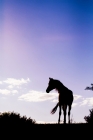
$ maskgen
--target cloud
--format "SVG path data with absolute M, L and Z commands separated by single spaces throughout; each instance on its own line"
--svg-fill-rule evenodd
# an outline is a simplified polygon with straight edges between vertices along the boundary
M 18 91 L 16 90 L 12 90 L 13 95 L 18 93 Z
M 80 95 L 74 95 L 74 99 L 75 101 L 83 97 Z
M 16 87 L 16 88 L 21 88 L 20 86 L 24 84 L 27 84 L 28 82 L 30 82 L 30 79 L 28 78 L 26 79 L 21 78 L 21 79 L 7 78 L 6 80 L 0 81 L 0 84 L 9 84 L 7 85 L 7 88 L 4 87 L 4 89 L 0 89 L 0 94 L 3 94 L 3 95 L 14 95 L 18 93 L 18 90 L 14 89 Z M 6 86 L 4 85 L 4 86 Z
M 12 89 L 13 87 L 13 85 L 9 85 L 8 88 Z
M 72 103 L 72 107 L 74 107 L 79 104 L 77 103 Z
M 51 102 L 56 102 L 57 104 L 58 100 L 59 99 L 55 99 Z
M 16 90 L 10 90 L 4 89 L 0 89 L 0 94 L 6 95 L 10 95 L 10 94 L 14 95 L 15 94 L 19 92 Z
M 31 90 L 33 91 L 30 91 L 26 94 L 21 95 L 18 99 L 21 100 L 32 102 L 38 102 L 42 101 L 53 100 L 57 97 L 59 96 L 55 93 L 49 93 L 49 94 L 42 92 Z
M 30 80 L 28 77 L 26 80 L 22 78 L 20 79 L 8 78 L 4 81 L 3 80 L 4 83 L 9 84 L 8 88 L 13 88 L 14 86 L 18 86 L 17 87 L 27 83 L 31 81 Z
M 38 102 L 49 101 L 49 99 L 52 103 L 53 102 L 57 103 L 58 101 L 58 94 L 56 92 L 50 93 L 49 94 L 44 92 L 37 91 L 33 90 L 29 91 L 29 92 L 18 97 L 18 100 L 22 101 L 33 102 Z M 78 104 L 78 106 L 85 105 L 88 103 L 90 104 L 88 105 L 92 104 L 93 100 L 92 98 L 90 99 L 91 98 L 85 99 L 83 99 L 81 95 L 74 95 L 74 101 L 72 104 L 72 107 L 76 107 Z M 81 102 L 74 102 L 76 101 L 79 99 L 81 99 Z
M 80 106 L 88 105 L 89 106 L 93 105 L 93 97 L 89 97 L 91 98 L 83 98 L 83 100 L 80 104 Z
M 2 81 L 0 81 L 0 84 L 2 84 Z
M 29 92 L 18 97 L 18 100 L 30 102 L 38 102 L 49 101 L 50 100 L 52 102 L 56 102 L 57 104 L 58 100 L 58 94 L 56 92 L 50 93 L 49 94 L 44 92 L 36 91 L 34 90 L 33 90 L 29 91 Z M 83 106 L 88 105 L 89 106 L 93 105 L 93 97 L 89 98 L 84 98 L 80 95 L 74 95 L 74 102 L 72 103 L 72 107 L 76 107 L 78 105 L 79 106 Z M 76 101 L 78 100 L 81 99 L 81 101 L 80 102 Z
M 42 92 L 38 91 L 31 90 L 33 91 L 29 91 L 29 92 L 18 97 L 18 101 L 19 100 L 30 102 L 39 102 L 46 101 L 51 100 L 49 101 L 56 102 L 57 104 L 58 100 L 58 94 L 56 92 L 52 93 L 48 93 L 50 94 Z M 77 100 L 83 96 L 80 95 L 75 95 L 75 100 Z M 78 103 L 74 103 L 73 102 L 72 107 L 76 107 L 74 106 L 78 105 Z
M 10 94 L 10 90 L 4 89 L 0 89 L 0 93 L 5 95 L 9 95 Z

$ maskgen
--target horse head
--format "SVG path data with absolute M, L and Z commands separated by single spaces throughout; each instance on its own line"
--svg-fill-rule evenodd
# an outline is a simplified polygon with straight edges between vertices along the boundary
M 55 80 L 54 79 L 49 77 L 49 81 L 48 86 L 46 90 L 47 94 L 48 93 L 52 90 L 55 89 Z

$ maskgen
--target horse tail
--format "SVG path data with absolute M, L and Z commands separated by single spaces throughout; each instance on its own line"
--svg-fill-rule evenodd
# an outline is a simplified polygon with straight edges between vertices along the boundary
M 59 105 L 59 103 L 57 103 L 57 105 L 51 110 L 51 114 L 54 114 L 56 111 Z

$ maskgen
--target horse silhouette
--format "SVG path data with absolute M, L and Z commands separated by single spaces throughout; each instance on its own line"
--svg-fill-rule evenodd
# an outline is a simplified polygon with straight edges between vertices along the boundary
M 92 83 L 91 85 L 92 87 L 86 87 L 85 90 L 93 90 L 93 85 Z
M 64 123 L 66 123 L 66 115 L 67 105 L 68 107 L 68 123 L 70 123 L 70 116 L 71 108 L 73 101 L 74 97 L 73 96 L 73 92 L 63 85 L 60 81 L 49 77 L 49 81 L 48 86 L 46 90 L 46 91 L 48 94 L 51 90 L 56 89 L 58 91 L 59 95 L 58 99 L 59 101 L 56 106 L 52 109 L 51 113 L 54 114 L 56 112 L 58 105 L 59 107 L 59 112 L 58 125 L 60 122 L 61 112 L 61 108 L 62 106 L 64 117 Z

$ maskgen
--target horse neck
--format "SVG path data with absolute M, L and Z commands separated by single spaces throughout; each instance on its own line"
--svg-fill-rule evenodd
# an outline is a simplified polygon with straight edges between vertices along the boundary
M 61 82 L 58 82 L 56 85 L 56 89 L 60 95 L 60 92 L 61 94 L 62 89 L 64 86 Z

